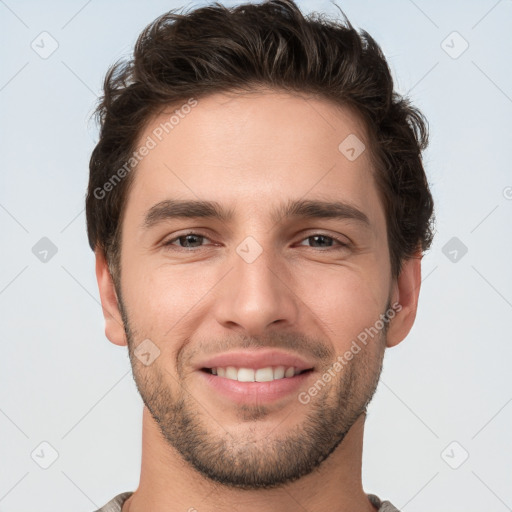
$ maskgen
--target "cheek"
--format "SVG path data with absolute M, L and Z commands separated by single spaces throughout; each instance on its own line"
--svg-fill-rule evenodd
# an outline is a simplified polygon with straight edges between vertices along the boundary
M 361 331 L 374 324 L 384 310 L 388 295 L 388 283 L 384 277 L 384 273 L 373 256 L 368 260 L 354 264 L 347 262 L 336 266 L 314 262 L 302 262 L 298 265 L 290 264 L 288 268 L 282 268 L 281 276 L 288 284 L 290 292 L 277 286 L 274 293 L 287 293 L 287 300 L 295 302 L 300 313 L 296 320 L 300 328 L 307 330 L 318 329 L 336 345 L 349 344 Z M 212 304 L 210 294 L 226 293 L 225 284 L 219 283 L 227 270 L 220 265 L 194 263 L 183 265 L 162 264 L 151 267 L 148 262 L 130 266 L 127 260 L 124 287 L 125 293 L 124 297 L 132 326 L 146 337 L 162 340 L 187 338 L 198 326 L 198 316 L 208 316 L 208 311 Z
M 298 294 L 304 301 L 308 308 L 314 312 L 315 321 L 322 322 L 319 326 L 332 341 L 338 349 L 350 344 L 362 331 L 374 325 L 384 311 L 387 301 L 387 283 L 382 281 L 382 274 L 377 271 L 372 273 L 369 268 L 362 269 L 346 266 L 322 274 L 317 271 L 309 275 L 302 273 L 298 278 L 299 290 Z
M 184 266 L 180 268 L 169 265 L 162 265 L 158 267 L 150 268 L 149 264 L 142 264 L 132 267 L 131 272 L 125 272 L 129 278 L 125 281 L 127 291 L 125 299 L 128 309 L 131 322 L 142 332 L 150 337 L 151 332 L 158 339 L 163 339 L 167 335 L 175 334 L 190 316 L 194 314 L 194 306 L 204 300 L 212 286 L 213 274 L 206 275 L 195 265 Z M 145 265 L 145 271 L 140 271 Z

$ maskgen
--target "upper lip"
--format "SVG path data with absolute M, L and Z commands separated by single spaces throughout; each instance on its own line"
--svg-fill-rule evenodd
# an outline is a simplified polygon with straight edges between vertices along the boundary
M 258 349 L 259 350 L 241 351 L 233 351 L 220 354 L 204 360 L 197 364 L 197 369 L 224 367 L 232 366 L 239 368 L 252 368 L 254 369 L 272 366 L 297 367 L 300 371 L 309 369 L 313 369 L 314 365 L 297 355 L 276 350 L 272 350 Z

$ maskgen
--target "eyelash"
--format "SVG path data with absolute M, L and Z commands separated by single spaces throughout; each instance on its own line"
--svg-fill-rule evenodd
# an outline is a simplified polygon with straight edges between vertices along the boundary
M 188 252 L 194 252 L 202 249 L 202 247 L 194 248 L 187 248 L 176 246 L 174 246 L 174 242 L 182 238 L 193 235 L 197 237 L 201 237 L 208 240 L 210 239 L 207 236 L 198 232 L 191 231 L 180 235 L 169 240 L 162 245 L 171 250 L 180 250 Z M 328 247 L 324 249 L 320 248 L 313 248 L 313 249 L 322 251 L 331 250 L 347 249 L 351 245 L 338 239 L 337 237 L 331 236 L 325 233 L 314 233 L 300 240 L 303 241 L 316 236 L 321 236 L 333 240 L 340 245 L 337 247 Z

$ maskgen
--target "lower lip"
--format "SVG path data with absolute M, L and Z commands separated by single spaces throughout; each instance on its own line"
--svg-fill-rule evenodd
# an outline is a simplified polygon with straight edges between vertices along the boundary
M 266 403 L 276 401 L 288 397 L 294 393 L 297 393 L 314 372 L 310 371 L 291 377 L 287 377 L 267 382 L 242 382 L 222 377 L 208 373 L 204 371 L 198 371 L 209 387 L 219 394 L 224 396 L 237 403 Z

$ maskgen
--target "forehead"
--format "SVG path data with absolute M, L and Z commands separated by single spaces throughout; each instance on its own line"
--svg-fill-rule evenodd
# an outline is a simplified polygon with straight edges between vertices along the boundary
M 152 147 L 138 163 L 128 201 L 128 208 L 135 208 L 141 215 L 158 202 L 173 198 L 217 201 L 247 217 L 268 210 L 269 214 L 288 199 L 313 199 L 342 200 L 357 207 L 376 223 L 384 218 L 374 181 L 367 134 L 364 123 L 356 112 L 346 107 L 340 107 L 327 100 L 301 94 L 271 91 L 258 91 L 247 93 L 218 93 L 196 100 L 196 104 L 184 102 L 164 109 L 150 119 L 139 139 L 137 147 L 147 144 Z

